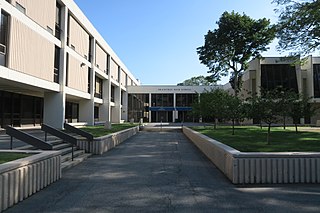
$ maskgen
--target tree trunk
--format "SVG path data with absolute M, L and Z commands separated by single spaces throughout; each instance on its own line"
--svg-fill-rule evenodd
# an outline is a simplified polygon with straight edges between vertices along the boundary
M 215 117 L 214 119 L 214 130 L 216 130 L 217 123 L 217 119 Z
M 298 130 L 297 123 L 295 123 L 296 135 L 298 132 Z
M 232 119 L 232 135 L 236 134 L 235 133 L 235 121 L 236 120 Z
M 283 129 L 286 129 L 286 116 L 283 116 Z
M 235 96 L 238 97 L 238 74 L 236 71 L 235 74 L 233 81 L 234 79 L 234 88 Z
M 262 129 L 262 121 L 260 119 L 260 129 Z
M 267 144 L 270 145 L 270 133 L 271 127 L 271 123 L 269 123 L 268 126 L 267 140 Z

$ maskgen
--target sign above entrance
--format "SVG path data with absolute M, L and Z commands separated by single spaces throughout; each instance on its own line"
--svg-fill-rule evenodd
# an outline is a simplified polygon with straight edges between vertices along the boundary
M 149 110 L 152 111 L 190 111 L 193 109 L 190 107 L 149 107 Z

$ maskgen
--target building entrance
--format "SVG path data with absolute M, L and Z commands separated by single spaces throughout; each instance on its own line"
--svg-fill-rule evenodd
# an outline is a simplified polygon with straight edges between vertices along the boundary
M 173 112 L 171 111 L 152 111 L 151 114 L 151 122 L 172 122 L 173 120 Z

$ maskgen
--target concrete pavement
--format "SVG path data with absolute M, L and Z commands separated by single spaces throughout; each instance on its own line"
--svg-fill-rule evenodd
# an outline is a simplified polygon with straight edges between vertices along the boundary
M 314 185 L 236 186 L 230 183 L 219 170 L 202 155 L 192 143 L 188 141 L 182 133 L 170 131 L 171 132 L 141 132 L 134 136 L 126 142 L 101 156 L 95 156 L 88 159 L 83 163 L 65 172 L 61 180 L 6 211 L 10 213 L 17 212 L 123 212 L 274 212 L 320 212 L 320 185 Z

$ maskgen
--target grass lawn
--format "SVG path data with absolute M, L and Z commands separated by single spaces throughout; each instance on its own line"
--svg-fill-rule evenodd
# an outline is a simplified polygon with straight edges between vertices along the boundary
M 267 144 L 267 127 L 260 128 L 255 126 L 236 127 L 235 131 L 235 135 L 232 135 L 232 127 L 218 126 L 216 130 L 213 129 L 213 127 L 194 127 L 193 129 L 216 140 L 220 142 L 228 145 L 240 151 L 245 152 L 320 152 L 320 133 L 316 132 L 312 132 L 302 131 L 296 134 L 294 128 L 290 127 L 285 130 L 281 127 L 272 127 L 271 130 L 270 141 L 270 145 Z
M 33 154 L 17 153 L 7 153 L 3 152 L 5 153 L 0 152 L 0 164 L 15 160 L 26 157 L 30 156 Z
M 87 132 L 92 134 L 95 137 L 99 137 L 113 133 L 126 129 L 134 127 L 138 125 L 139 124 L 122 123 L 124 124 L 112 124 L 111 129 L 109 130 L 104 128 L 104 126 L 91 126 L 80 128 L 83 130 Z

